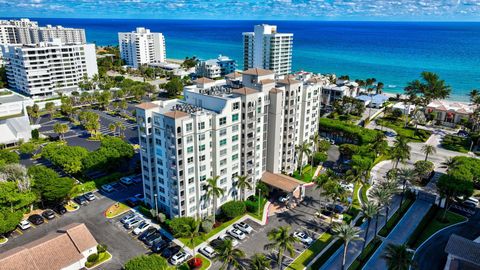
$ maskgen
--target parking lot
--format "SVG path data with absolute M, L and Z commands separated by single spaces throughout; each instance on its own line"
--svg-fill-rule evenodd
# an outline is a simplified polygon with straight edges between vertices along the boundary
M 113 256 L 111 260 L 97 269 L 120 269 L 126 261 L 135 256 L 149 252 L 139 241 L 132 240 L 131 236 L 125 232 L 123 228 L 116 225 L 114 219 L 109 219 L 105 218 L 104 213 L 106 209 L 117 201 L 121 201 L 138 193 L 141 193 L 141 184 L 137 184 L 129 187 L 128 188 L 121 184 L 116 184 L 113 192 L 106 194 L 95 192 L 96 199 L 79 208 L 77 211 L 67 213 L 62 216 L 56 215 L 55 219 L 45 221 L 45 223 L 38 226 L 34 226 L 26 231 L 17 230 L 13 233 L 8 242 L 0 247 L 1 252 L 26 244 L 56 230 L 72 223 L 85 223 L 92 234 L 99 243 L 107 245 L 109 251 Z
M 256 253 L 262 253 L 272 260 L 272 269 L 278 268 L 277 263 L 276 265 L 278 250 L 265 250 L 264 245 L 271 242 L 267 236 L 268 232 L 281 226 L 287 226 L 291 227 L 291 233 L 298 231 L 304 232 L 314 240 L 318 238 L 327 228 L 326 224 L 319 223 L 314 214 L 320 209 L 319 191 L 312 187 L 306 189 L 306 194 L 302 203 L 293 209 L 270 216 L 267 224 L 263 226 L 252 220 L 248 219 L 244 222 L 251 226 L 254 231 L 247 235 L 246 239 L 240 241 L 237 247 L 245 252 L 246 256 L 244 262 L 246 266 L 249 259 Z M 294 244 L 295 251 L 292 257 L 288 252 L 284 255 L 283 264 L 285 268 L 309 246 L 299 243 Z M 214 261 L 211 269 L 220 269 L 221 263 Z

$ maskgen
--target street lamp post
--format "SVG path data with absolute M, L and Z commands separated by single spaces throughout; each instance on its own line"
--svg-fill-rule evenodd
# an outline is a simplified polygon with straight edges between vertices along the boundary
M 157 194 L 154 194 L 155 205 L 155 209 L 156 217 L 158 217 L 158 205 L 157 198 Z

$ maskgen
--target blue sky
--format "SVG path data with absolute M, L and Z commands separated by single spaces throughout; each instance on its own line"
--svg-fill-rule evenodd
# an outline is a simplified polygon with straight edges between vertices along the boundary
M 425 20 L 444 21 L 480 21 L 480 0 L 309 0 L 216 0 L 77 0 L 0 0 L 0 17 L 47 17 L 51 18 L 60 17 L 83 18 L 141 18 L 164 19 L 266 19 L 294 20 L 408 20 L 421 21 Z

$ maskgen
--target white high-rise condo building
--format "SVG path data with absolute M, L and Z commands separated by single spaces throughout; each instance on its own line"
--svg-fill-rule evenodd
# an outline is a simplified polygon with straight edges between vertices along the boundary
M 136 68 L 144 64 L 165 62 L 166 58 L 166 54 L 165 39 L 162 33 L 153 33 L 148 29 L 139 26 L 136 30 L 137 31 L 118 33 L 120 53 L 122 59 L 131 67 Z
M 60 26 L 54 26 L 48 25 L 44 27 L 40 27 L 37 22 L 26 19 L 21 19 L 19 20 L 0 20 L 0 44 L 37 44 L 41 42 L 46 42 L 57 38 L 61 39 L 62 43 L 71 44 L 82 44 L 86 43 L 85 29 L 67 28 Z
M 78 83 L 84 80 L 85 77 L 92 78 L 98 71 L 94 44 L 63 44 L 60 39 L 55 39 L 50 42 L 40 42 L 39 44 L 23 45 L 0 45 L 6 63 L 6 67 L 8 83 L 10 87 L 31 97 L 45 97 L 54 95 L 56 91 L 71 91 L 78 90 Z
M 257 68 L 272 70 L 278 75 L 285 75 L 291 73 L 292 63 L 292 57 L 293 37 L 293 33 L 277 33 L 277 26 L 263 24 L 254 26 L 254 32 L 247 32 L 243 33 L 244 57 L 244 69 Z
M 270 70 L 256 68 L 246 70 L 242 74 L 236 73 L 228 74 L 225 80 L 197 79 L 193 85 L 184 87 L 184 100 L 155 101 L 137 106 L 137 117 L 141 150 L 142 171 L 146 203 L 171 216 L 206 216 L 214 212 L 212 198 L 206 198 L 206 179 L 219 176 L 218 185 L 225 190 L 224 196 L 218 198 L 216 204 L 217 208 L 226 202 L 235 199 L 246 198 L 254 194 L 254 190 L 238 190 L 236 175 L 246 175 L 252 186 L 261 181 L 280 186 L 301 186 L 296 181 L 280 173 L 292 173 L 295 169 L 297 158 L 295 151 L 295 145 L 301 142 L 310 140 L 310 136 L 317 131 L 321 88 L 324 82 L 312 73 L 304 73 L 284 79 L 275 79 L 275 73 Z

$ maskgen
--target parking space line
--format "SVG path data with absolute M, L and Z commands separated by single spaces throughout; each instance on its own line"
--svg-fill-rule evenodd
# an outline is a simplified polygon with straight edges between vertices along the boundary
M 14 231 L 16 231 L 21 235 L 23 235 L 23 232 L 19 229 L 18 228 Z

